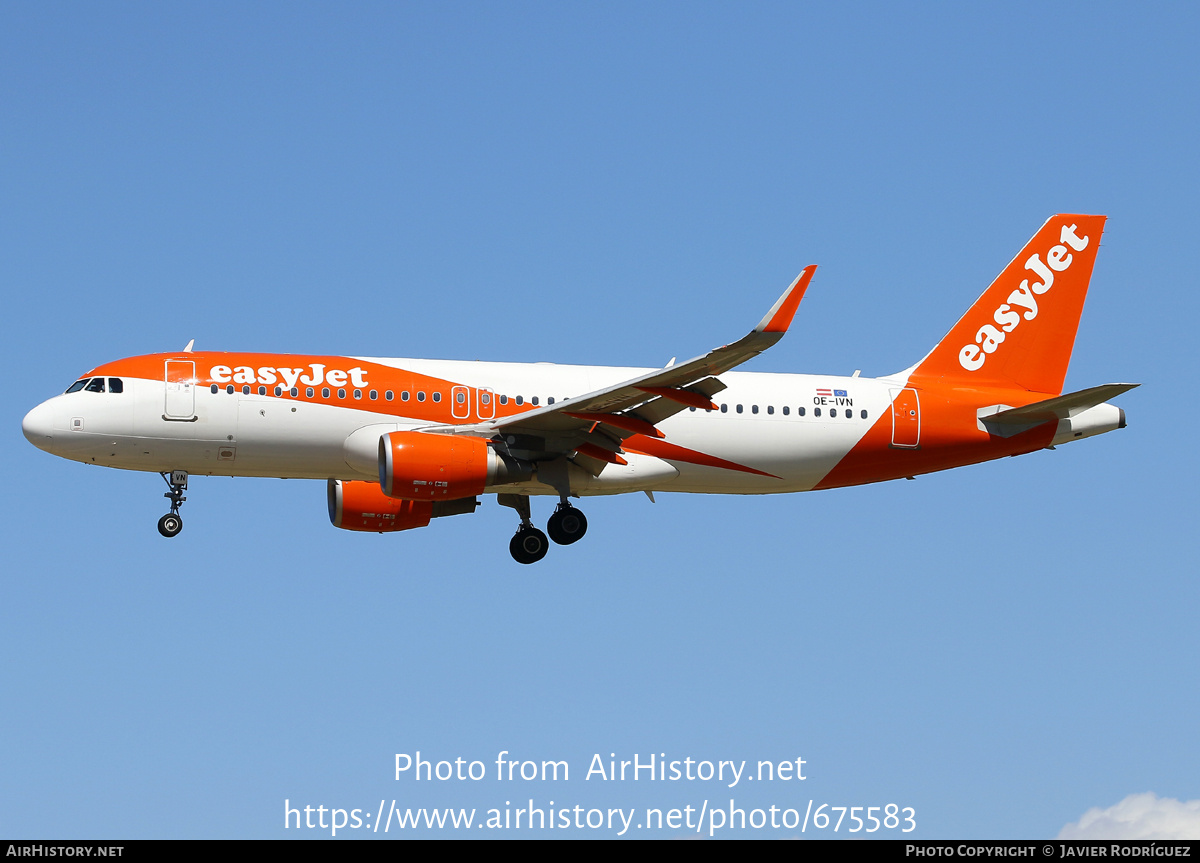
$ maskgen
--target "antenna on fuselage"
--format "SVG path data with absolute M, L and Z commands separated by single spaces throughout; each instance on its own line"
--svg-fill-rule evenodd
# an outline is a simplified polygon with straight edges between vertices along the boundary
M 183 352 L 192 352 L 195 339 L 191 339 L 187 344 L 183 350 Z

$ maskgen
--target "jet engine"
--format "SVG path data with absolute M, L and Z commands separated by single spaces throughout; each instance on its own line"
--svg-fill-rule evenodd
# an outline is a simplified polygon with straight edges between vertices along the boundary
M 485 486 L 528 480 L 532 475 L 532 467 L 497 453 L 484 439 L 470 436 L 435 434 L 422 432 L 398 431 L 381 436 L 379 443 L 379 468 L 380 486 L 384 495 L 410 501 L 444 501 L 472 497 L 483 492 Z
M 343 529 L 368 532 L 393 532 L 427 526 L 431 519 L 454 515 L 473 513 L 480 502 L 475 496 L 452 500 L 425 501 L 397 499 L 384 495 L 378 484 L 366 481 L 343 481 L 330 479 L 327 486 L 329 514 L 332 525 Z
M 375 532 L 392 532 L 427 526 L 433 516 L 433 503 L 429 501 L 401 500 L 384 495 L 378 484 L 364 481 L 342 481 L 330 479 L 327 484 L 329 517 L 335 527 L 349 530 Z

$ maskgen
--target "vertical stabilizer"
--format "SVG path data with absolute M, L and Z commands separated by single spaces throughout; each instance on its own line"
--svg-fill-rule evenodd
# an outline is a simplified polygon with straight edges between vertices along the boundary
M 916 368 L 911 379 L 916 384 L 943 381 L 967 385 L 1021 389 L 1050 394 L 1061 393 L 1105 220 L 1105 216 L 1062 214 L 1052 216 L 927 357 Z

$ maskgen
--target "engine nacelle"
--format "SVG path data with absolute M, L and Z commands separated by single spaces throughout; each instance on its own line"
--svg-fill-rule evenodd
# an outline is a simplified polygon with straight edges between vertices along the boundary
M 469 436 L 436 434 L 408 431 L 396 431 L 382 436 L 379 441 L 379 468 L 380 486 L 385 495 L 408 500 L 439 501 L 473 497 L 483 492 L 485 486 L 528 480 L 532 475 L 532 466 L 499 454 L 481 438 Z
M 434 503 L 427 501 L 405 500 L 389 497 L 383 494 L 378 484 L 364 481 L 342 481 L 330 479 L 327 486 L 329 514 L 332 524 L 336 527 L 349 530 L 373 532 L 393 532 L 427 526 L 433 516 Z

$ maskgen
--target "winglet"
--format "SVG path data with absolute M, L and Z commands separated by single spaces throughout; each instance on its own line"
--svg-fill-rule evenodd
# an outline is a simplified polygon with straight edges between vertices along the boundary
M 755 332 L 780 333 L 786 332 L 802 299 L 816 269 L 816 265 L 810 265 L 803 270 L 755 328 Z

